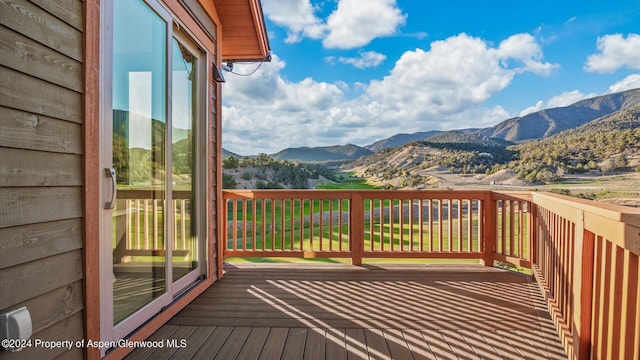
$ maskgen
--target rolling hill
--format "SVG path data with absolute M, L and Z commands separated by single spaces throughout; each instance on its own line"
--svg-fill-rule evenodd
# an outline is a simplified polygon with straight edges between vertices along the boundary
M 515 142 L 546 138 L 568 129 L 575 128 L 594 120 L 634 106 L 640 105 L 640 88 L 623 92 L 604 95 L 580 101 L 568 106 L 543 110 L 520 117 L 509 119 L 489 128 L 480 130 L 480 134 L 493 138 L 498 138 Z
M 531 183 L 547 183 L 562 179 L 566 174 L 594 172 L 601 173 L 633 171 L 640 168 L 640 104 L 597 119 L 575 128 L 569 129 L 543 139 L 533 140 L 516 144 L 501 139 L 489 138 L 478 133 L 473 134 L 457 131 L 444 132 L 423 141 L 416 141 L 394 148 L 387 148 L 353 162 L 344 165 L 343 169 L 353 172 L 375 183 L 390 184 L 396 187 L 417 187 L 434 186 L 433 175 L 444 171 L 450 174 L 482 174 L 509 173 L 521 180 Z
M 379 140 L 369 145 L 364 147 L 374 152 L 387 148 L 397 147 L 413 141 L 425 140 L 433 136 L 440 134 L 443 131 L 435 130 L 434 131 L 420 132 L 409 134 L 398 134 L 385 139 Z
M 275 159 L 295 161 L 312 162 L 340 161 L 347 160 L 353 160 L 372 154 L 372 151 L 352 144 L 322 147 L 310 147 L 288 148 L 269 156 Z
M 640 89 L 635 89 L 622 92 L 604 95 L 579 101 L 569 106 L 546 109 L 523 116 L 505 120 L 494 126 L 482 129 L 471 128 L 452 131 L 433 130 L 408 134 L 397 134 L 362 147 L 353 144 L 318 147 L 309 147 L 287 148 L 269 156 L 276 159 L 309 162 L 338 162 L 351 161 L 385 149 L 399 147 L 415 141 L 443 142 L 437 138 L 441 135 L 449 138 L 455 134 L 476 134 L 482 137 L 493 141 L 502 140 L 517 143 L 548 138 L 563 131 L 579 127 L 594 120 L 640 105 Z M 242 156 L 224 151 L 224 157 L 231 155 L 238 157 Z M 467 141 L 473 138 L 466 138 Z

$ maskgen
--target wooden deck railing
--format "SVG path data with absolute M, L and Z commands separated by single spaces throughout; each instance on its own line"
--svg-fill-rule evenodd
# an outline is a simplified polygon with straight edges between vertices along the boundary
M 114 251 L 114 261 L 119 262 L 126 262 L 126 256 L 163 256 L 167 248 L 164 235 L 163 215 L 165 199 L 157 199 L 153 190 L 118 190 L 119 199 L 116 203 L 116 208 L 114 212 L 113 221 L 117 223 L 116 230 L 116 247 Z M 174 191 L 172 195 L 172 205 L 170 209 L 173 213 L 173 236 L 171 237 L 173 254 L 177 256 L 185 256 L 191 249 L 190 236 L 191 232 L 190 221 L 191 191 Z
M 225 256 L 256 257 L 349 257 L 354 264 L 361 264 L 362 258 L 425 258 L 480 259 L 492 265 L 494 260 L 530 267 L 529 253 L 530 195 L 523 193 L 492 193 L 488 191 L 403 191 L 293 190 L 289 191 L 275 190 L 225 190 L 223 194 L 227 219 L 224 223 L 226 238 Z M 488 238 L 495 239 L 497 233 L 499 241 L 486 242 Z
M 640 288 L 638 284 L 640 270 L 638 258 L 640 254 L 640 210 L 631 208 L 609 205 L 562 196 L 533 192 L 532 199 L 535 209 L 534 263 L 533 270 L 544 293 L 561 338 L 570 357 L 580 359 L 640 359 Z
M 233 190 L 223 191 L 224 209 L 227 219 L 222 225 L 226 240 L 223 244 L 224 256 L 261 257 L 348 257 L 355 264 L 361 264 L 363 258 L 430 258 L 477 259 L 491 267 L 497 262 L 531 269 L 541 287 L 561 338 L 570 357 L 578 359 L 598 358 L 640 359 L 640 267 L 638 257 L 640 253 L 640 210 L 609 205 L 552 194 L 532 192 L 461 191 L 423 191 Z

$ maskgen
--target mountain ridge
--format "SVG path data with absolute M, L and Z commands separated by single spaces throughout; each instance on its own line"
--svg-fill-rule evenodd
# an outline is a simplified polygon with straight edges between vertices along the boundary
M 491 127 L 479 129 L 475 128 L 460 129 L 448 131 L 438 130 L 423 131 L 410 134 L 401 133 L 377 141 L 369 145 L 361 146 L 350 144 L 329 146 L 288 148 L 270 155 L 275 158 L 284 160 L 316 162 L 337 161 L 351 161 L 388 148 L 398 147 L 414 141 L 428 140 L 441 134 L 462 133 L 468 133 L 477 134 L 490 139 L 499 139 L 517 143 L 548 138 L 563 131 L 579 127 L 600 118 L 640 105 L 640 88 L 615 93 L 602 95 L 578 101 L 568 106 L 545 109 L 519 117 L 507 119 Z

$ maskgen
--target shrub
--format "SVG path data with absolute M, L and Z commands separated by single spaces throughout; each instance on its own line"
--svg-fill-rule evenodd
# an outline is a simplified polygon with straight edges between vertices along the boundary
M 222 177 L 222 184 L 224 189 L 235 189 L 237 186 L 237 184 L 233 176 L 228 174 L 224 174 L 223 172 Z

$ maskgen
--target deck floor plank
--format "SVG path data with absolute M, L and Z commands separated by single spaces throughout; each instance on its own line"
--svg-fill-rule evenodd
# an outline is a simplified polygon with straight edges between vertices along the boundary
M 421 331 L 422 335 L 423 335 L 435 357 L 439 360 L 441 359 L 446 360 L 457 360 L 455 353 L 448 342 L 446 342 L 440 331 L 436 330 L 426 329 Z
M 238 358 L 250 360 L 251 359 L 258 359 L 264 347 L 269 334 L 270 330 L 269 328 L 259 327 L 253 327 L 246 341 L 239 354 L 238 353 Z
M 491 330 L 479 330 L 478 332 L 482 337 L 486 339 L 489 344 L 502 356 L 506 359 L 518 359 L 523 358 L 523 355 L 503 338 L 497 331 Z
M 362 359 L 368 357 L 367 345 L 365 336 L 364 329 L 360 328 L 349 328 L 351 329 L 346 329 L 345 334 L 347 357 L 350 360 Z
M 390 358 L 390 354 L 389 349 L 385 340 L 384 335 L 382 329 L 373 329 L 364 329 L 367 347 L 369 354 L 372 359 L 386 359 Z
M 499 359 L 532 358 L 566 359 L 552 322 L 534 280 L 529 276 L 483 266 L 458 265 L 454 266 L 393 265 L 357 267 L 343 264 L 314 265 L 298 264 L 251 264 L 226 266 L 225 276 L 174 317 L 155 334 L 152 338 L 175 337 L 175 332 L 184 330 L 188 345 L 173 352 L 167 349 L 157 354 L 177 358 L 181 355 L 198 359 L 362 359 Z M 156 354 L 146 349 L 137 349 L 129 356 L 133 359 L 151 358 Z
M 198 326 L 195 330 L 189 337 L 184 339 L 186 342 L 187 347 L 179 348 L 169 359 L 175 360 L 188 359 L 193 358 L 196 353 L 207 340 L 211 336 L 215 329 L 215 327 L 208 327 Z M 183 339 L 175 339 L 179 341 Z
M 147 339 L 151 341 L 163 340 L 171 337 L 180 326 L 166 325 L 162 327 L 151 336 Z M 155 352 L 156 348 L 148 347 L 143 348 L 138 348 L 133 352 L 129 355 L 128 359 L 137 360 L 142 360 L 152 358 L 151 355 Z
M 281 359 L 299 359 L 303 358 L 306 340 L 308 329 L 306 328 L 296 327 L 298 328 L 290 328 L 286 340 L 285 345 Z
M 285 328 L 271 328 L 262 350 L 259 358 L 264 360 L 279 359 L 281 358 L 289 329 Z
M 328 329 L 326 333 L 325 352 L 325 359 L 347 360 L 345 333 L 345 329 Z
M 200 349 L 195 353 L 194 358 L 205 359 L 210 359 L 214 357 L 218 352 L 226 341 L 233 330 L 233 327 L 226 327 L 220 326 L 215 328 L 210 337 L 201 345 Z
M 245 343 L 250 333 L 252 328 L 246 327 L 235 327 L 231 332 L 226 340 L 223 344 L 219 351 L 215 356 L 216 359 L 236 359 Z
M 473 348 L 466 340 L 463 336 L 459 331 L 443 330 L 441 332 L 445 340 L 449 343 L 451 347 L 460 360 L 479 360 L 481 359 L 477 353 Z
M 383 331 L 384 337 L 390 352 L 392 358 L 397 359 L 411 359 L 412 355 L 407 343 L 403 335 L 401 330 L 397 329 L 384 329 Z
M 305 346 L 304 355 L 304 359 L 306 360 L 325 359 L 325 348 L 326 334 L 327 330 L 323 328 L 310 328 L 307 334 L 307 338 Z
M 435 356 L 432 352 L 427 342 L 422 335 L 419 330 L 411 329 L 402 331 L 411 352 L 414 360 L 436 360 Z
M 502 360 L 503 358 L 477 331 L 462 330 L 460 333 L 464 338 L 471 346 L 474 350 L 482 359 L 491 360 Z
M 170 337 L 162 339 L 163 343 L 161 347 L 157 348 L 151 355 L 149 358 L 154 360 L 159 359 L 168 359 L 172 357 L 176 352 L 180 348 L 176 346 L 171 346 L 166 342 L 169 340 L 176 341 L 177 339 L 178 343 L 182 339 L 188 339 L 191 335 L 197 328 L 196 326 L 180 326 L 176 331 L 172 333 Z

